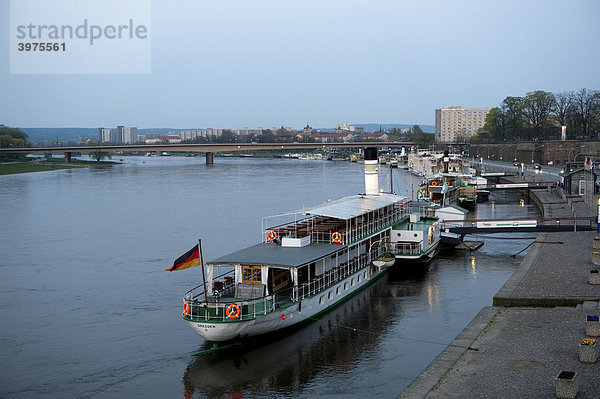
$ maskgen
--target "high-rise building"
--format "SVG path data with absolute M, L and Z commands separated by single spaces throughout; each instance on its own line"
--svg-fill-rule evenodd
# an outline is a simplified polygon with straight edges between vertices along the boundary
M 125 144 L 135 144 L 137 141 L 137 127 L 122 127 L 122 131 L 121 142 Z
M 133 127 L 117 126 L 117 129 L 105 128 L 98 128 L 98 138 L 99 142 L 103 143 L 114 144 L 133 144 L 138 142 L 137 127 Z
M 484 126 L 486 116 L 491 108 L 463 108 L 459 106 L 449 107 L 435 110 L 435 138 L 437 142 L 443 142 L 454 143 L 468 140 L 472 136 L 477 133 L 478 130 Z
M 114 130 L 109 128 L 104 128 L 100 127 L 102 128 L 98 128 L 98 142 L 101 143 L 110 143 L 111 139 L 111 130 Z

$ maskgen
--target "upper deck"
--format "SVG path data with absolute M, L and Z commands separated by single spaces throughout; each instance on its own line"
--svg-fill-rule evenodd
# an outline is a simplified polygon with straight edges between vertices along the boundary
M 269 217 L 263 219 L 263 242 L 273 241 L 278 238 L 306 239 L 308 243 L 330 243 L 348 245 L 396 223 L 408 214 L 408 200 L 404 197 L 391 194 L 381 194 L 379 195 L 359 195 L 347 197 L 303 210 Z

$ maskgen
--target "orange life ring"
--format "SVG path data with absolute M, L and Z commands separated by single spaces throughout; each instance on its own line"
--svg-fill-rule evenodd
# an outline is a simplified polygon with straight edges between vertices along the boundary
M 240 307 L 236 304 L 231 304 L 227 307 L 226 312 L 226 316 L 231 319 L 235 319 L 239 317 L 241 312 Z
M 190 314 L 190 310 L 189 303 L 186 301 L 184 301 L 183 306 L 183 312 L 184 316 L 189 316 Z
M 407 205 L 406 203 L 402 205 L 402 209 L 405 211 L 409 210 L 408 209 L 408 203 Z
M 332 232 L 331 238 L 332 242 L 337 243 L 339 243 L 338 244 L 342 242 L 342 234 L 338 232 L 334 232 L 333 234 Z
M 274 230 L 270 230 L 267 234 L 267 239 L 268 237 L 269 241 L 273 241 L 277 238 L 277 234 Z
M 435 181 L 433 181 L 429 184 L 432 186 L 437 186 L 438 184 L 438 182 L 434 180 Z

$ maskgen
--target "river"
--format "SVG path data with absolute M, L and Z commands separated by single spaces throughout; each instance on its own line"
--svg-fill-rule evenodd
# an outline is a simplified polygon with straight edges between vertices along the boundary
M 187 290 L 201 282 L 201 267 L 171 273 L 164 270 L 201 237 L 205 261 L 261 241 L 261 217 L 301 208 L 364 191 L 363 165 L 354 163 L 284 159 L 216 158 L 213 167 L 194 157 L 123 157 L 123 164 L 108 168 L 74 169 L 0 176 L 0 224 L 3 234 L 0 243 L 0 351 L 0 398 L 150 398 L 357 397 L 394 398 L 466 325 L 485 306 L 513 272 L 526 252 L 510 257 L 531 244 L 533 234 L 520 234 L 518 239 L 491 238 L 476 252 L 441 253 L 425 268 L 399 268 L 315 322 L 276 341 L 197 358 L 190 355 L 207 346 L 181 319 L 181 297 Z M 515 193 L 493 193 L 488 203 L 479 205 L 471 217 L 537 216 L 537 210 Z M 396 192 L 409 197 L 418 180 L 402 171 L 394 172 Z M 389 185 L 388 170 L 380 172 L 380 186 Z

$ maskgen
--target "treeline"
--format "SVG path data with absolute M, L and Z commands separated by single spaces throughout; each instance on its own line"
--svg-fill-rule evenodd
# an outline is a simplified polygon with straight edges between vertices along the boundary
M 567 137 L 571 139 L 596 137 L 600 130 L 600 91 L 594 90 L 582 89 L 578 92 L 568 91 L 555 94 L 541 90 L 527 93 L 524 97 L 506 97 L 498 107 L 492 108 L 486 116 L 485 125 L 471 141 L 507 141 L 530 140 L 559 139 L 561 135 L 561 126 L 567 126 Z
M 27 147 L 31 145 L 28 141 L 29 136 L 23 131 L 17 128 L 10 127 L 0 124 L 0 148 L 18 148 Z

